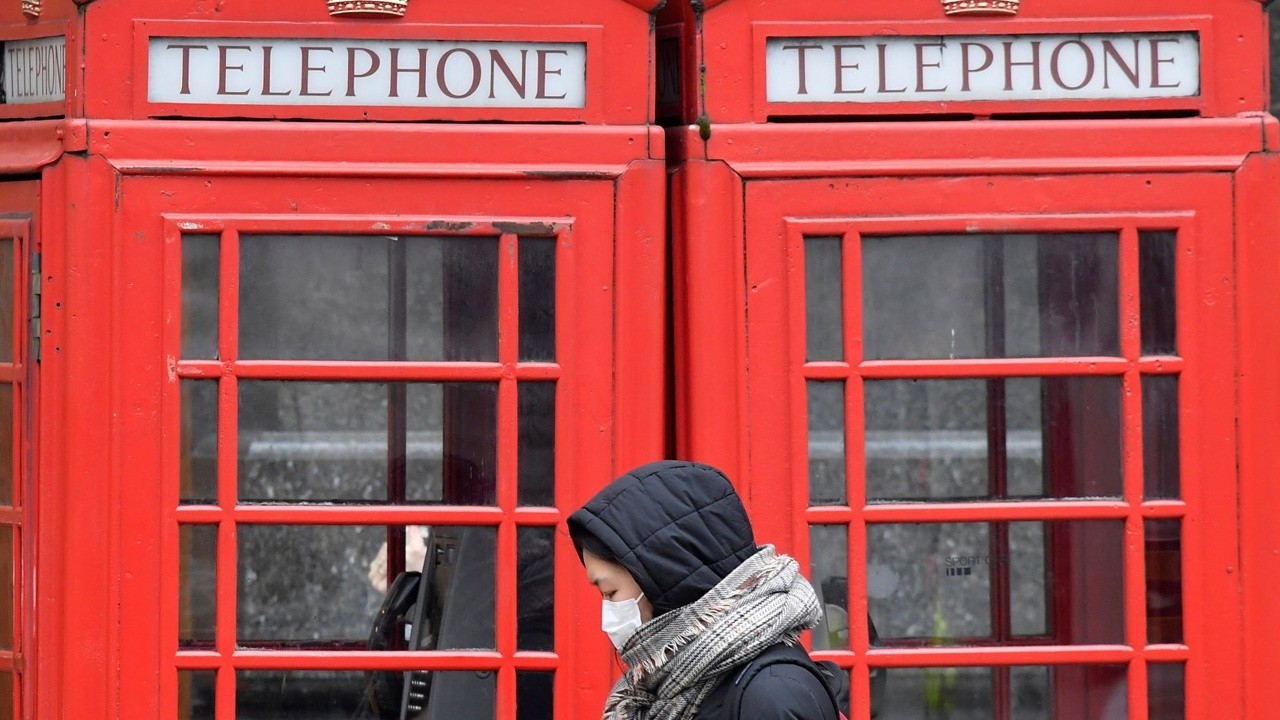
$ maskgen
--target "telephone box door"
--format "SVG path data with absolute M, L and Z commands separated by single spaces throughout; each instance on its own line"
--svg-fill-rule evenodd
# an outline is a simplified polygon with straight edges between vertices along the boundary
M 1239 682 L 1241 665 L 1234 444 L 1232 179 L 1228 174 L 1136 174 L 749 180 L 745 181 L 750 453 L 755 506 L 769 533 L 793 536 L 827 608 L 824 623 L 812 636 L 813 649 L 851 668 L 854 718 L 868 718 L 874 696 L 878 717 L 1099 718 L 1241 717 Z

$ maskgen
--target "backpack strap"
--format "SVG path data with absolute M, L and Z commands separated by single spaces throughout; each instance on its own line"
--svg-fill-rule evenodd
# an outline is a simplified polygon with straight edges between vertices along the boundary
M 742 667 L 728 679 L 731 684 L 724 700 L 721 720 L 739 720 L 740 716 L 742 698 L 750 682 L 763 670 L 771 665 L 786 664 L 800 666 L 809 672 L 820 682 L 840 720 L 846 720 L 841 710 L 841 705 L 831 684 L 829 678 L 825 677 L 823 670 L 816 665 L 802 647 L 785 645 L 780 643 L 767 649 Z

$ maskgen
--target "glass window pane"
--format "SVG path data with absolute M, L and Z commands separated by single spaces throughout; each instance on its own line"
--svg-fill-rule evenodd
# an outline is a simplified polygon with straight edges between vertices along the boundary
M 20 680 L 12 673 L 5 671 L 0 673 L 0 720 L 11 720 L 22 717 L 21 708 L 14 705 L 15 696 L 20 696 L 20 692 L 15 692 L 15 683 Z
M 489 238 L 348 236 L 260 236 L 241 237 L 240 357 L 248 359 L 349 360 L 353 361 L 416 360 L 493 361 L 497 351 L 497 239 Z
M 1120 409 L 1120 377 L 1063 377 L 942 380 L 874 380 L 865 382 L 866 487 L 869 501 L 1025 499 L 1122 496 Z
M 555 532 L 553 527 L 520 527 L 517 534 L 517 649 L 532 651 L 554 651 L 555 628 L 554 621 L 554 576 Z
M 419 649 L 494 649 L 495 529 L 490 527 L 289 526 L 241 525 L 238 529 L 238 640 L 241 645 L 257 647 L 318 647 L 355 650 L 369 645 L 372 623 L 402 567 L 414 573 L 427 566 L 426 584 L 417 583 L 418 592 L 405 597 L 413 602 L 390 616 L 418 626 L 411 636 Z M 381 648 L 404 647 L 405 625 L 393 622 L 381 629 Z M 390 535 L 403 542 L 403 560 L 395 568 L 386 547 Z
M 0 239 L 0 362 L 9 363 L 14 362 L 14 322 L 16 306 L 15 301 L 15 242 L 13 238 L 5 237 Z
M 849 648 L 848 597 L 848 528 L 844 525 L 811 525 L 810 530 L 810 578 L 824 611 L 823 617 L 812 635 L 813 649 Z
M 181 525 L 179 535 L 180 566 L 179 571 L 179 642 L 183 647 L 196 646 L 211 647 L 215 639 L 216 617 L 216 568 L 218 525 Z
M 804 239 L 805 264 L 806 356 L 809 361 L 840 360 L 844 358 L 843 345 L 842 288 L 842 256 L 841 237 L 816 237 Z
M 15 530 L 12 526 L 0 525 L 0 649 L 14 650 L 14 627 L 16 619 L 15 615 L 16 585 L 15 569 L 20 566 L 15 560 Z
M 240 383 L 239 492 L 243 502 L 346 502 L 437 503 L 490 506 L 496 501 L 497 383 L 349 383 L 246 381 Z
M 216 673 L 212 671 L 199 671 L 179 670 L 178 675 L 178 720 L 215 720 L 216 682 Z
M 517 671 L 516 675 L 517 695 L 517 720 L 553 720 L 554 672 Z
M 220 240 L 218 235 L 183 235 L 182 240 L 182 331 L 181 356 L 185 359 L 214 359 L 218 357 L 217 339 L 218 315 L 219 246 Z
M 519 360 L 524 361 L 554 361 L 556 320 L 555 307 L 556 268 L 555 264 L 556 242 L 554 238 L 522 238 L 519 242 Z
M 1139 236 L 1140 306 L 1141 328 L 1141 352 L 1145 355 L 1177 353 L 1176 292 L 1176 233 L 1172 231 L 1140 231 Z
M 15 431 L 13 402 L 14 396 L 12 384 L 0 384 L 0 505 L 14 506 L 17 502 L 14 496 L 14 435 Z
M 886 687 L 885 700 L 879 718 L 979 720 L 1007 717 L 1017 720 L 1122 720 L 1127 717 L 1127 677 L 1124 665 L 1079 666 L 1059 665 L 1055 666 L 894 668 Z M 994 689 L 999 685 L 1007 688 L 1009 706 Z
M 1146 563 L 1148 643 L 1183 643 L 1183 621 L 1181 535 L 1181 524 L 1179 520 L 1145 520 L 1145 553 Z
M 1028 532 L 1023 523 L 872 524 L 868 526 L 868 569 L 889 577 L 876 582 L 892 591 L 869 592 L 869 608 L 883 645 L 1019 644 L 1013 633 L 1044 627 L 1047 640 L 1062 644 L 1123 643 L 1123 521 L 1056 521 L 1035 523 L 1044 527 L 1037 533 Z M 1008 587 L 1007 602 L 998 596 L 1001 587 Z M 1013 573 L 1012 563 L 1027 564 Z
M 808 399 L 809 505 L 846 505 L 844 382 L 840 381 L 808 381 Z
M 236 720 L 349 720 L 353 718 L 406 717 L 424 720 L 493 720 L 496 685 L 493 671 L 417 671 L 412 675 L 423 684 L 425 707 L 402 709 L 403 671 L 272 671 L 236 671 Z
M 1149 499 L 1176 499 L 1180 497 L 1180 473 L 1178 376 L 1168 375 L 1150 375 L 1141 377 L 1143 408 L 1143 440 L 1144 498 Z
M 1153 663 L 1148 665 L 1148 720 L 1185 720 L 1185 666 L 1180 663 Z
M 867 359 L 896 359 L 1118 355 L 1118 233 L 1060 233 L 1048 234 L 953 235 L 864 237 L 862 241 L 864 352 Z
M 182 503 L 199 503 L 217 504 L 217 440 L 218 384 L 217 380 L 194 380 L 185 378 L 180 381 L 181 404 L 180 497 Z
M 523 506 L 555 506 L 555 423 L 556 384 L 552 382 L 535 382 L 523 381 L 518 384 L 518 503 Z

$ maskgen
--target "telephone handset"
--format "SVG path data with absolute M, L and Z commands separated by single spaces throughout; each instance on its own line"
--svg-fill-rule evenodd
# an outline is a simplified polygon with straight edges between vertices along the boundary
M 439 600 L 436 591 L 440 549 L 436 545 L 434 533 L 427 532 L 425 537 L 426 549 L 423 572 L 407 571 L 400 573 L 391 584 L 379 610 L 375 616 L 368 643 L 370 650 L 386 650 L 400 644 L 396 639 L 408 632 L 406 650 L 433 649 L 436 637 L 432 620 L 439 621 L 438 614 L 432 612 Z M 384 720 L 415 720 L 423 714 L 429 700 L 432 679 L 430 671 L 409 670 L 402 673 L 387 671 L 371 671 L 368 675 L 366 695 L 370 710 Z

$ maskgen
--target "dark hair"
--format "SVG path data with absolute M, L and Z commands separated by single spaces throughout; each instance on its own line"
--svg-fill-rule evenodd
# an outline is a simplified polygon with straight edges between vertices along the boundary
M 580 558 L 583 559 L 583 552 L 587 551 L 599 558 L 617 565 L 622 565 L 615 554 L 601 539 L 589 532 L 582 532 L 578 534 L 574 534 L 573 539 Z

